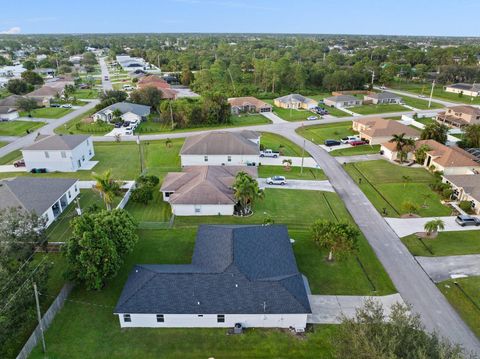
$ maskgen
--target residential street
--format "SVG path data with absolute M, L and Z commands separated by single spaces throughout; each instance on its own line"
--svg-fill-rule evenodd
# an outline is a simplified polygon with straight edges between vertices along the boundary
M 105 61 L 105 58 L 101 57 L 103 58 L 99 58 L 99 62 L 101 70 L 101 75 L 102 87 L 104 91 L 108 91 L 113 90 L 113 88 L 110 77 L 107 65 Z M 108 80 L 104 80 L 107 75 Z
M 388 92 L 397 94 L 402 96 L 406 96 L 410 97 L 427 101 L 429 100 L 429 98 L 421 97 L 418 95 L 414 93 L 387 88 L 386 89 L 382 89 L 378 86 L 374 86 L 374 89 Z M 456 103 L 438 99 L 433 97 L 432 101 L 441 104 L 446 107 L 452 106 L 459 105 L 459 103 Z M 428 94 L 430 94 L 431 88 L 431 83 L 428 89 Z M 433 108 L 432 110 L 428 110 L 430 111 L 434 111 Z
M 448 279 L 455 278 L 473 276 L 480 276 L 480 255 L 475 255 L 442 256 L 438 257 L 415 257 L 434 282 L 440 282 Z

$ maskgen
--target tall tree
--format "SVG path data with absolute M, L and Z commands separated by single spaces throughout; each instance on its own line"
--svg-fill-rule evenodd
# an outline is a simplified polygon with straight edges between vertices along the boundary
M 31 111 L 37 108 L 37 104 L 35 100 L 31 98 L 27 97 L 22 97 L 24 98 L 19 98 L 16 103 L 16 105 L 19 109 L 24 111 L 28 113 L 29 116 L 31 116 Z
M 464 129 L 464 139 L 466 143 L 467 147 L 480 148 L 480 124 L 473 124 L 466 126 Z
M 334 256 L 335 256 L 341 259 L 345 257 L 349 254 L 356 251 L 358 247 L 358 240 L 361 232 L 354 226 L 345 222 L 340 222 L 340 223 L 323 220 L 317 220 L 312 225 L 310 229 L 313 241 L 317 243 L 321 247 L 329 250 L 328 259 L 330 261 L 334 260 Z
M 96 191 L 100 194 L 105 204 L 108 211 L 112 210 L 112 204 L 115 197 L 119 193 L 120 189 L 120 184 L 115 180 L 111 178 L 111 171 L 107 170 L 102 174 L 92 173 L 92 177 L 97 181 L 94 187 Z
M 443 124 L 437 122 L 433 122 L 426 125 L 425 126 L 421 133 L 421 138 L 422 140 L 426 140 L 431 139 L 443 144 L 446 144 L 449 128 L 449 127 Z
M 396 144 L 396 149 L 398 152 L 400 163 L 403 163 L 406 158 L 407 158 L 408 152 L 410 152 L 414 147 L 415 143 L 413 139 L 405 137 L 407 135 L 404 133 L 400 134 L 394 134 L 390 140 L 388 141 Z
M 248 174 L 242 171 L 237 174 L 233 186 L 235 197 L 238 201 L 240 206 L 240 212 L 245 215 L 251 213 L 251 209 L 255 201 L 264 197 L 264 191 L 260 189 L 257 181 Z

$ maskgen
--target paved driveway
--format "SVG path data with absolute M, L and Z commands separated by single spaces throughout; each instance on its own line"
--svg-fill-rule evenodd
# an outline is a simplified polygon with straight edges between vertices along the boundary
M 320 191 L 335 192 L 332 186 L 328 180 L 317 181 L 311 180 L 287 180 L 287 184 L 283 185 L 271 185 L 267 184 L 265 178 L 258 178 L 260 188 L 271 188 L 284 189 L 307 190 L 313 190 Z
M 452 278 L 456 278 L 472 276 L 480 276 L 480 255 L 475 255 L 444 256 L 438 257 L 415 257 L 434 282 L 440 282 Z
M 309 295 L 309 300 L 312 311 L 312 314 L 308 315 L 307 320 L 308 323 L 317 324 L 338 324 L 341 322 L 340 318 L 342 314 L 349 318 L 353 318 L 355 316 L 357 308 L 362 307 L 367 300 L 373 300 L 382 303 L 386 316 L 391 312 L 391 307 L 396 303 L 405 304 L 399 293 L 391 295 L 383 296 L 345 296 L 323 295 Z
M 277 115 L 272 112 L 262 112 L 264 113 L 259 113 L 274 123 L 283 123 L 288 122 L 284 120 Z
M 445 225 L 445 231 L 468 231 L 475 230 L 480 231 L 480 227 L 470 226 L 462 227 L 455 222 L 455 216 L 450 216 L 446 217 L 434 217 L 412 218 L 385 218 L 386 221 L 399 237 L 403 237 L 415 233 L 420 232 L 424 232 L 424 227 L 425 223 L 431 220 L 436 219 L 440 219 L 444 221 Z
M 364 155 L 344 156 L 339 156 L 334 158 L 340 163 L 352 163 L 359 162 L 377 160 L 384 159 L 386 158 L 379 154 L 364 154 Z
M 113 90 L 113 87 L 110 78 L 108 68 L 105 61 L 105 58 L 101 57 L 103 58 L 99 58 L 99 62 L 101 70 L 101 75 L 102 87 L 104 91 L 108 91 Z M 105 80 L 105 76 L 107 76 L 108 80 Z
M 285 165 L 281 162 L 286 159 L 290 159 L 292 162 L 292 167 L 300 167 L 302 163 L 302 158 L 300 157 L 281 156 L 276 158 L 265 157 L 261 157 L 259 162 L 263 165 L 281 166 Z M 309 157 L 304 157 L 303 162 L 303 166 L 307 168 L 319 168 L 318 164 L 313 158 Z M 287 176 L 288 178 L 288 174 L 287 172 Z

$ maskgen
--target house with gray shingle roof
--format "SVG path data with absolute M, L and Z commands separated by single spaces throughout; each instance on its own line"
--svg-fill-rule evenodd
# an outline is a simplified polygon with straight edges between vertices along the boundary
M 22 210 L 35 213 L 39 216 L 44 216 L 47 227 L 56 219 L 79 194 L 78 179 L 41 178 L 19 177 L 13 179 L 0 181 L 0 210 L 11 208 L 18 208 Z
M 385 92 L 374 93 L 370 93 L 364 96 L 364 101 L 369 101 L 373 104 L 401 104 L 403 100 L 402 101 L 402 97 L 396 94 L 389 92 L 383 91 Z
M 318 101 L 304 96 L 299 94 L 290 94 L 285 96 L 274 99 L 274 105 L 281 108 L 292 109 L 303 109 L 308 110 L 313 108 L 318 105 Z
M 140 122 L 147 119 L 147 117 L 150 113 L 150 106 L 148 106 L 126 102 L 118 102 L 107 107 L 95 113 L 93 116 L 94 121 L 98 121 L 111 122 L 114 117 L 114 112 L 119 111 L 123 120 L 131 122 Z
M 453 192 L 452 197 L 458 201 L 466 201 L 470 202 L 472 211 L 476 214 L 480 214 L 480 174 L 458 174 L 456 175 L 447 175 L 443 176 L 443 182 L 450 184 L 452 187 Z
M 344 108 L 362 105 L 363 101 L 360 99 L 354 96 L 350 95 L 339 95 L 335 96 L 332 96 L 324 99 L 324 103 L 326 106 L 338 108 Z
M 311 312 L 305 281 L 298 269 L 286 225 L 257 226 L 201 225 L 198 230 L 191 264 L 172 265 L 150 264 L 135 265 L 126 282 L 115 309 L 114 314 L 118 315 L 121 327 L 153 327 L 157 328 L 174 327 L 234 327 L 237 323 L 245 327 L 268 327 L 291 328 L 302 330 L 306 327 L 307 317 Z
M 35 169 L 43 168 L 50 172 L 58 171 L 61 172 L 74 172 L 81 169 L 91 169 L 96 163 L 90 161 L 94 155 L 93 143 L 91 136 L 83 135 L 53 135 L 38 139 L 31 145 L 23 148 L 22 152 L 27 171 Z

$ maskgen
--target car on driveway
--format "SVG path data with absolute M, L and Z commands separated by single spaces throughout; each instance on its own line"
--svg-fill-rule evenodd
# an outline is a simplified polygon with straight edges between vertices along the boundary
M 324 141 L 324 145 L 328 147 L 337 146 L 342 144 L 341 142 L 337 140 L 328 139 Z
M 59 107 L 64 108 L 65 108 L 69 109 L 73 107 L 72 106 L 71 104 L 64 104 Z
M 313 121 L 318 119 L 318 117 L 316 116 L 310 116 L 306 119 L 309 121 Z
M 288 182 L 286 182 L 286 178 L 283 176 L 274 176 L 266 179 L 266 183 L 270 185 L 284 185 Z
M 272 149 L 265 149 L 264 151 L 260 151 L 260 157 L 266 157 L 277 158 L 279 156 L 279 152 L 271 150 Z
M 467 215 L 458 215 L 455 220 L 457 224 L 458 224 L 463 227 L 466 226 L 480 226 L 480 219 L 478 218 Z
M 25 167 L 25 162 L 22 158 L 21 160 L 18 160 L 13 163 L 14 167 L 18 168 L 19 167 Z
M 354 141 L 359 141 L 362 139 L 358 136 L 348 136 L 343 138 L 342 137 L 341 142 L 344 144 L 348 144 Z
M 357 141 L 352 141 L 348 143 L 352 146 L 358 146 L 367 144 L 367 142 L 365 141 L 359 140 L 355 140 Z

